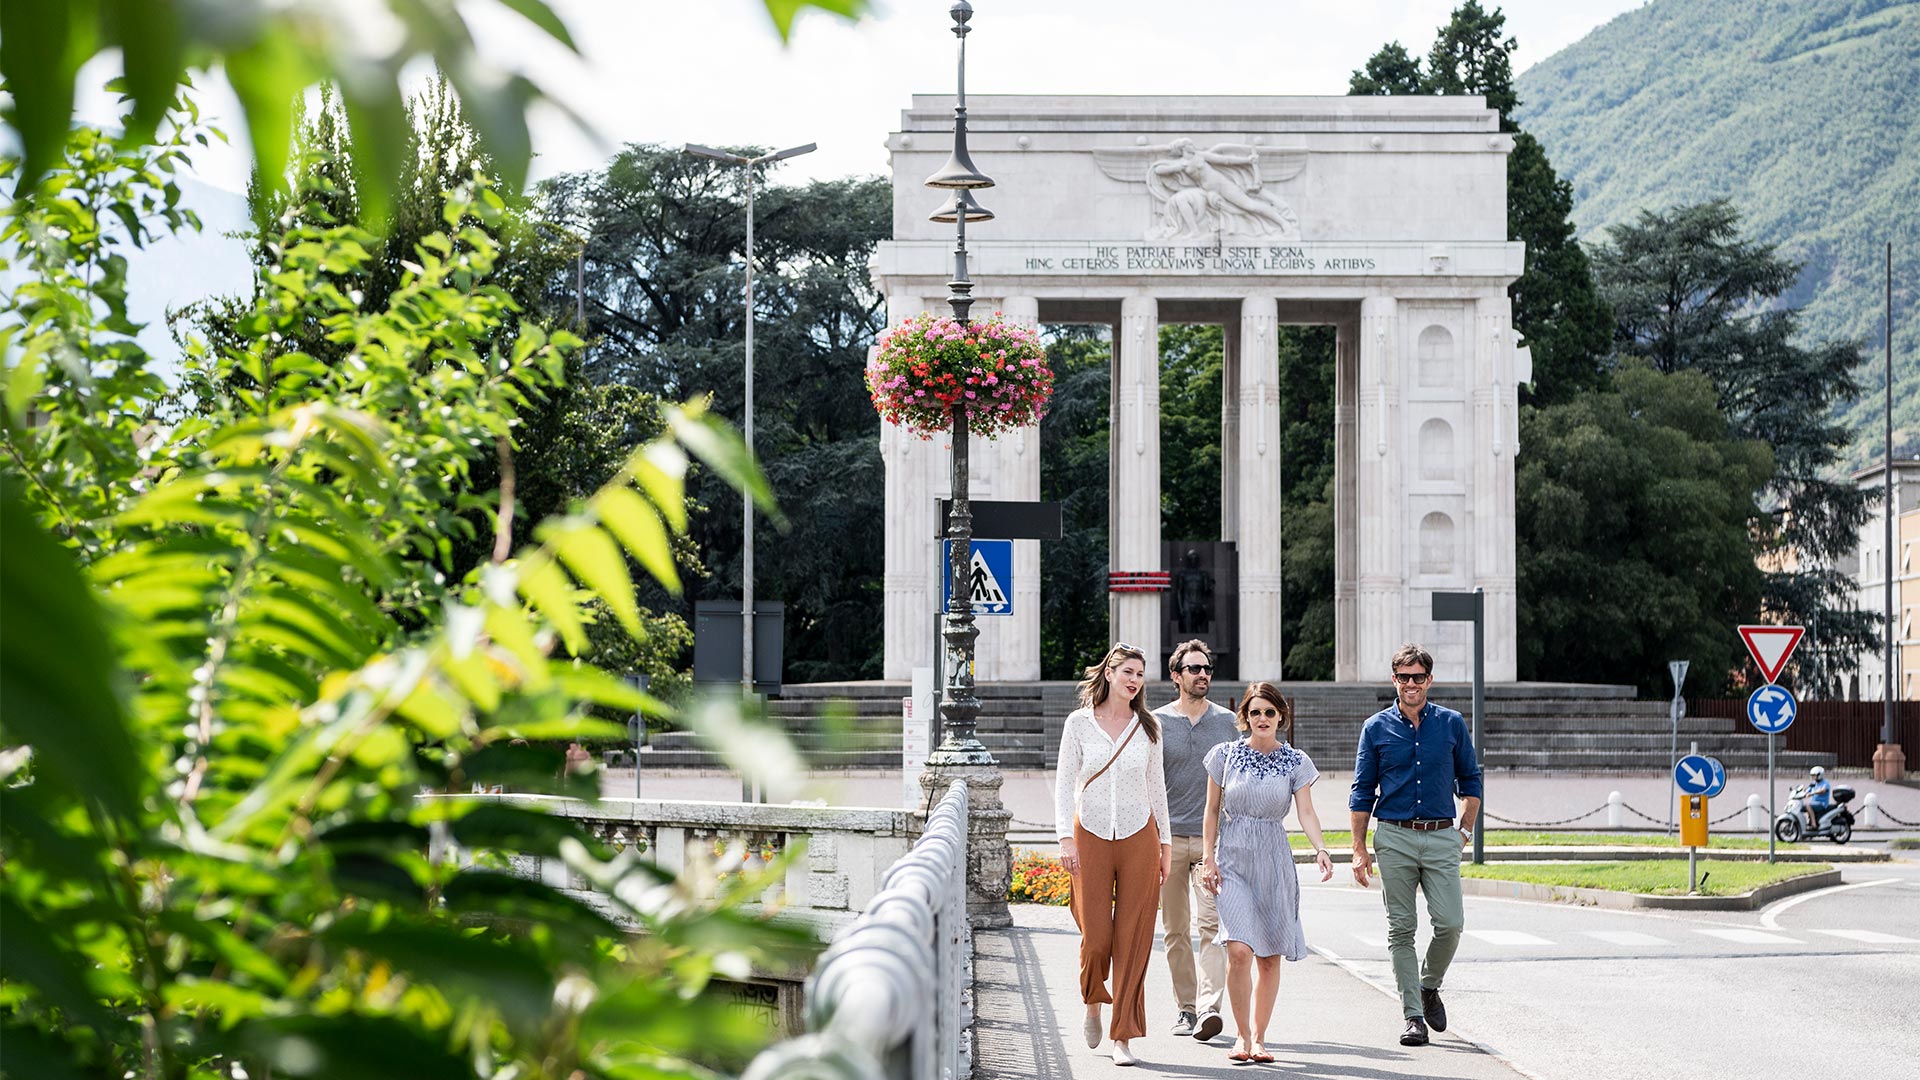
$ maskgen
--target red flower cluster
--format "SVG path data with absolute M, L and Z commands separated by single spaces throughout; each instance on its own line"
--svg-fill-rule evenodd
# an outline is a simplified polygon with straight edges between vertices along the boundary
M 923 439 L 951 429 L 954 407 L 963 409 L 970 433 L 993 437 L 1013 429 L 1035 424 L 1043 417 L 1055 380 L 1035 331 L 996 316 L 963 325 L 950 318 L 923 313 L 883 334 L 864 373 L 872 402 L 884 421 L 905 427 Z

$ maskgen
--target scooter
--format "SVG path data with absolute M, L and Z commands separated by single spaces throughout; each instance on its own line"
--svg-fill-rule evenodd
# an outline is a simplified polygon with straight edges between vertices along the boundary
M 1798 785 L 1790 790 L 1787 805 L 1774 820 L 1773 835 L 1782 842 L 1792 843 L 1807 839 L 1827 838 L 1838 844 L 1845 844 L 1851 839 L 1854 819 L 1846 804 L 1855 796 L 1852 788 L 1837 785 L 1830 790 L 1832 804 L 1820 817 L 1816 828 L 1809 830 L 1806 823 L 1806 801 L 1809 788 L 1805 785 Z

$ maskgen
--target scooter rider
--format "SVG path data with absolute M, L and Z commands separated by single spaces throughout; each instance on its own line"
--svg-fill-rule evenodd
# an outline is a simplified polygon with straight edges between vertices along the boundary
M 1832 805 L 1831 796 L 1831 785 L 1827 780 L 1822 766 L 1814 765 L 1810 770 L 1806 804 L 1808 813 L 1810 832 L 1817 832 L 1820 826 L 1820 819 Z

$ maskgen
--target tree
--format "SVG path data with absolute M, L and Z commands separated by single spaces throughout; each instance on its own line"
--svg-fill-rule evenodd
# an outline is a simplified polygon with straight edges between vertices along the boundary
M 1282 618 L 1283 672 L 1288 679 L 1331 680 L 1334 676 L 1335 626 L 1334 603 L 1335 555 L 1334 526 L 1335 461 L 1333 440 L 1335 331 L 1328 326 L 1282 326 L 1277 337 L 1282 443 L 1282 504 L 1277 519 L 1262 523 L 1242 508 L 1242 527 L 1278 527 L 1282 536 L 1283 609 Z
M 871 287 L 866 263 L 876 243 L 891 232 L 891 188 L 883 180 L 867 179 L 763 187 L 756 196 L 755 447 L 792 517 L 786 534 L 756 528 L 755 591 L 760 598 L 785 600 L 788 677 L 803 680 L 877 678 L 881 661 L 882 473 L 876 416 L 857 374 L 883 321 L 882 301 Z M 545 213 L 585 237 L 582 302 L 590 341 L 581 370 L 594 383 L 630 385 L 671 400 L 709 394 L 721 415 L 741 416 L 744 394 L 742 279 L 745 207 L 738 170 L 665 148 L 634 145 L 623 150 L 601 171 L 557 177 L 540 192 Z M 698 585 L 693 598 L 740 595 L 741 510 L 737 496 L 717 477 L 696 475 L 691 494 L 701 505 L 691 532 L 714 577 Z M 549 305 L 576 301 L 570 274 L 552 280 Z
M 1350 94 L 1479 94 L 1499 113 L 1501 130 L 1514 134 L 1514 147 L 1508 158 L 1508 236 L 1527 245 L 1525 273 L 1509 288 L 1515 328 L 1534 356 L 1534 379 L 1522 400 L 1544 404 L 1567 400 L 1574 392 L 1599 385 L 1610 340 L 1610 318 L 1595 289 L 1588 257 L 1574 236 L 1571 185 L 1557 177 L 1539 141 L 1519 129 L 1512 115 L 1520 103 L 1513 85 L 1510 57 L 1518 41 L 1504 36 L 1505 15 L 1497 8 L 1489 13 L 1474 0 L 1466 0 L 1438 32 L 1424 68 L 1397 41 L 1382 48 L 1350 81 Z
M 1723 685 L 1739 661 L 1740 647 L 1728 627 L 1751 619 L 1765 587 L 1749 529 L 1754 510 L 1752 496 L 1773 472 L 1767 446 L 1729 431 L 1710 381 L 1698 372 L 1664 373 L 1640 361 L 1627 361 L 1614 372 L 1610 389 L 1582 391 L 1564 404 L 1522 410 L 1521 443 L 1531 449 L 1516 474 L 1520 678 L 1633 683 L 1654 696 L 1665 694 L 1665 661 L 1684 657 L 1711 688 Z
M 1837 477 L 1850 441 L 1846 428 L 1835 420 L 1835 406 L 1859 395 L 1862 351 L 1855 342 L 1795 343 L 1799 311 L 1782 303 L 1799 278 L 1801 266 L 1780 256 L 1774 247 L 1741 238 L 1739 210 L 1723 199 L 1659 212 L 1644 211 L 1634 223 L 1614 227 L 1594 255 L 1603 295 L 1616 314 L 1616 346 L 1623 355 L 1644 356 L 1661 372 L 1694 371 L 1709 379 L 1735 436 L 1763 441 L 1772 448 L 1775 469 L 1764 485 L 1766 514 L 1754 523 L 1769 564 L 1763 608 L 1783 620 L 1817 626 L 1831 667 L 1849 671 L 1861 650 L 1874 648 L 1878 616 L 1859 610 L 1851 579 L 1837 567 L 1852 552 L 1875 495 Z
M 1159 329 L 1160 438 L 1169 452 L 1163 453 L 1161 475 L 1162 536 L 1169 540 L 1216 540 L 1220 539 L 1222 461 L 1221 418 L 1223 366 L 1223 328 L 1218 324 L 1167 324 Z

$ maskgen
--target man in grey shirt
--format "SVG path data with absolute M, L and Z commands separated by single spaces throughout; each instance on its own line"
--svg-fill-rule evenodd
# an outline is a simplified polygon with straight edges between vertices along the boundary
M 1165 948 L 1179 1011 L 1172 1033 L 1210 1041 L 1224 1026 L 1219 1010 L 1225 987 L 1225 952 L 1215 941 L 1220 926 L 1214 897 L 1202 883 L 1199 871 L 1204 858 L 1202 834 L 1209 779 L 1202 762 L 1214 745 L 1239 739 L 1233 712 L 1207 700 L 1214 666 L 1211 649 L 1196 638 L 1176 646 L 1171 656 L 1171 676 L 1179 691 L 1178 699 L 1154 711 L 1161 723 L 1173 864 L 1160 893 Z M 1196 912 L 1200 942 L 1197 959 L 1189 923 Z

